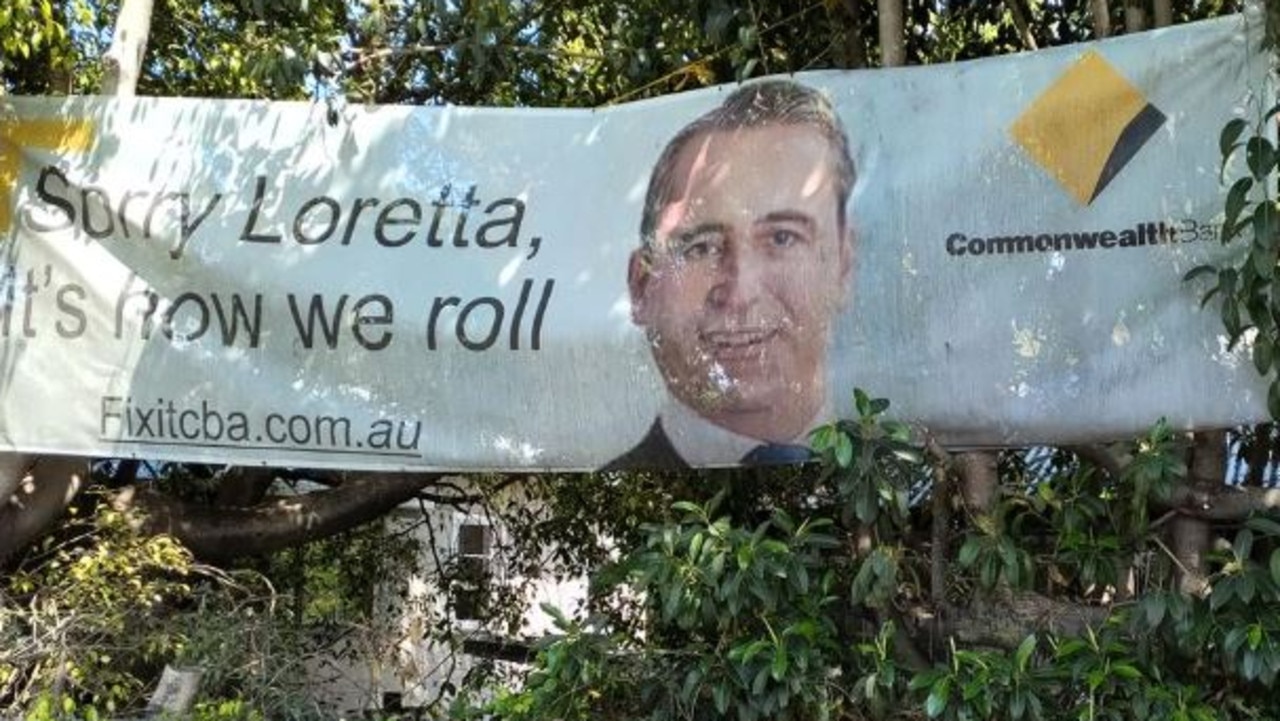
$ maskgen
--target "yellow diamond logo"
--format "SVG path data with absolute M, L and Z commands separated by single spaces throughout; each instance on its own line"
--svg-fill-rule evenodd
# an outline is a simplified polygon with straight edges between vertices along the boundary
M 1165 115 L 1148 101 L 1141 92 L 1123 77 L 1099 54 L 1090 50 L 1050 86 L 1012 125 L 1009 131 L 1016 142 L 1082 205 L 1087 205 L 1097 198 L 1166 120 Z
M 32 120 L 0 120 L 0 233 L 7 232 L 11 223 L 13 207 L 12 192 L 20 174 L 24 147 L 32 147 L 59 153 L 80 152 L 88 150 L 92 144 L 95 130 L 93 121 L 70 119 L 36 119 Z

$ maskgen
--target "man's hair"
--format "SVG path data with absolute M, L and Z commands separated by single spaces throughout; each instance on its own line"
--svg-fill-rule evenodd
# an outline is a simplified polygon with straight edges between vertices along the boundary
M 827 97 L 818 91 L 790 80 L 769 80 L 745 85 L 729 95 L 722 104 L 686 125 L 667 145 L 655 165 L 648 185 L 640 228 L 642 245 L 647 246 L 652 242 L 659 212 L 672 197 L 676 180 L 674 176 L 677 158 L 690 142 L 705 134 L 772 126 L 808 126 L 819 132 L 828 143 L 835 159 L 837 213 L 840 227 L 846 227 L 846 206 L 855 181 L 855 170 L 844 126 Z

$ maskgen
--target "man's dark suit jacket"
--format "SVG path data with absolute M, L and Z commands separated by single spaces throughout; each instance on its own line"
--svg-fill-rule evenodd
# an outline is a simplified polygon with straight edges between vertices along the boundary
M 637 470 L 680 470 L 689 469 L 690 465 L 681 457 L 662 427 L 661 419 L 656 419 L 643 439 L 634 447 L 611 461 L 599 470 L 604 471 Z

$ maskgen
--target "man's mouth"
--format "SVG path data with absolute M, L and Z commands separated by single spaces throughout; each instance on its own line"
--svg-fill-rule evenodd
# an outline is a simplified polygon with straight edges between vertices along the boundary
M 700 335 L 703 348 L 716 360 L 726 361 L 758 358 L 770 342 L 774 340 L 780 332 L 776 329 L 762 328 L 704 331 Z

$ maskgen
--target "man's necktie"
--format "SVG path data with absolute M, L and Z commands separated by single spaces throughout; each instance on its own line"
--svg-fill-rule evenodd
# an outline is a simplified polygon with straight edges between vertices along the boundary
M 742 464 L 747 465 L 772 465 L 801 463 L 812 459 L 813 455 L 810 449 L 806 446 L 791 444 L 762 444 L 754 448 L 742 458 Z

